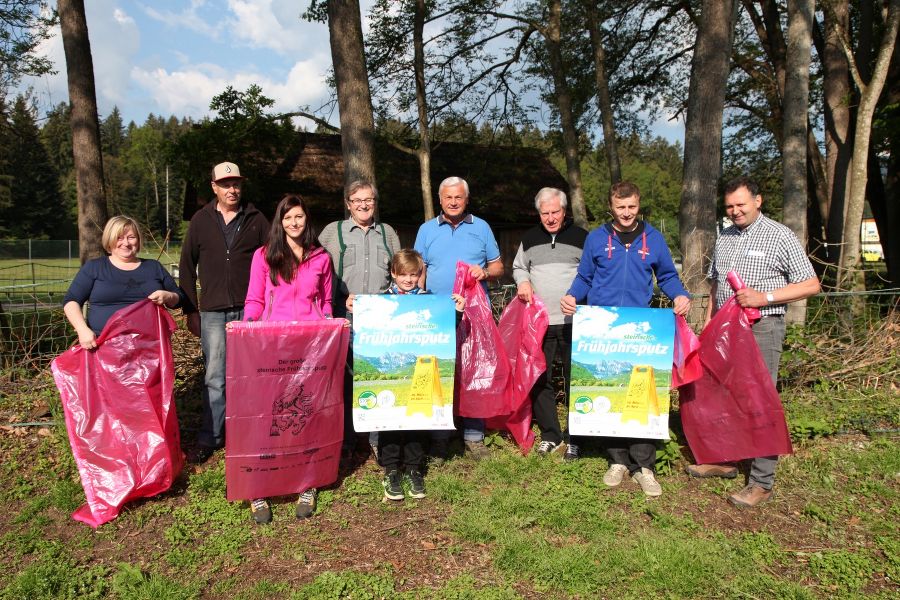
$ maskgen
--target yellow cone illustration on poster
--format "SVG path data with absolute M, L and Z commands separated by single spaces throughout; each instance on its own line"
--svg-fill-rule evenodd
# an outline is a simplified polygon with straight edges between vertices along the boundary
M 418 356 L 411 384 L 409 397 L 407 403 L 406 413 L 408 417 L 416 413 L 421 413 L 431 418 L 434 403 L 443 405 L 443 400 L 438 367 L 438 360 L 436 356 Z
M 354 299 L 353 332 L 353 428 L 359 432 L 376 431 L 453 429 L 453 379 L 456 363 L 455 306 L 449 297 L 422 294 L 418 295 L 359 295 Z
M 669 401 L 676 320 L 671 309 L 628 307 L 579 306 L 573 319 L 573 332 L 569 405 L 569 430 L 571 435 L 655 439 L 669 439 Z
M 656 416 L 660 415 L 657 392 L 654 380 L 653 367 L 646 365 L 637 365 L 633 367 L 621 419 L 623 423 L 634 419 L 643 425 L 647 425 L 651 414 Z

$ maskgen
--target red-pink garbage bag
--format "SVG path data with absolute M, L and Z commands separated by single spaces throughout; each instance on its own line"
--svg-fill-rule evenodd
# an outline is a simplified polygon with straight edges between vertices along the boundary
M 184 462 L 173 395 L 174 371 L 170 338 L 177 325 L 167 311 L 145 299 L 114 313 L 97 339 L 98 348 L 89 352 L 75 345 L 50 363 L 54 379 L 60 393 L 70 443 L 88 502 L 72 513 L 72 518 L 95 528 L 116 518 L 125 502 L 139 498 L 153 496 L 168 490 L 182 469 Z
M 512 374 L 508 391 L 511 411 L 509 415 L 494 417 L 487 420 L 486 427 L 493 429 L 506 429 L 512 434 L 523 454 L 527 455 L 534 443 L 535 435 L 531 428 L 532 414 L 531 390 L 537 380 L 546 369 L 546 363 L 542 348 L 542 342 L 549 323 L 549 317 L 545 306 L 538 296 L 534 295 L 531 304 L 515 298 L 508 304 L 501 317 L 498 328 L 510 363 Z
M 226 496 L 228 500 L 252 499 L 297 493 L 332 483 L 337 479 L 343 432 L 343 382 L 350 331 L 344 318 L 299 322 L 234 322 L 226 334 Z
M 673 356 L 672 387 L 679 387 L 697 380 L 702 376 L 702 366 L 699 355 L 700 341 L 682 315 L 676 315 L 675 342 Z
M 680 388 L 680 410 L 683 429 L 696 461 L 700 464 L 730 462 L 749 458 L 791 454 L 792 448 L 781 401 L 753 335 L 750 320 L 733 296 L 715 315 L 700 336 L 699 356 L 703 367 L 703 376 L 696 381 Z
M 747 287 L 744 281 L 736 271 L 729 271 L 726 275 L 726 280 L 735 292 Z M 754 307 L 747 307 L 743 309 L 747 317 L 751 323 L 758 321 L 761 316 L 759 309 Z M 714 297 L 709 299 L 711 302 L 715 301 Z
M 503 342 L 493 316 L 488 298 L 481 284 L 470 274 L 468 265 L 458 261 L 453 292 L 461 295 L 467 300 L 462 319 L 457 329 L 457 373 L 455 391 L 459 400 L 456 410 L 461 417 L 486 418 L 510 413 L 510 404 L 507 392 L 511 375 L 509 360 L 504 349 Z

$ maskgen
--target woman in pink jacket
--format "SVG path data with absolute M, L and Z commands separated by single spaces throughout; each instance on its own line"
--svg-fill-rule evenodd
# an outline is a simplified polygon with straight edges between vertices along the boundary
M 252 260 L 249 286 L 245 303 L 244 316 L 247 321 L 296 321 L 325 319 L 332 317 L 332 269 L 329 255 L 319 244 L 304 201 L 299 195 L 287 194 L 278 204 L 271 227 L 267 244 L 256 251 Z M 308 518 L 314 513 L 316 502 L 316 489 L 312 488 L 300 494 L 296 507 L 296 518 Z M 254 521 L 261 524 L 270 522 L 272 518 L 271 508 L 266 498 L 251 501 L 251 510 Z

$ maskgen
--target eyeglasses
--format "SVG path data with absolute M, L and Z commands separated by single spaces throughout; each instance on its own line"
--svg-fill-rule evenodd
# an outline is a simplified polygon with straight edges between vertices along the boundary
M 372 205 L 376 202 L 375 198 L 352 198 L 347 201 L 354 206 Z

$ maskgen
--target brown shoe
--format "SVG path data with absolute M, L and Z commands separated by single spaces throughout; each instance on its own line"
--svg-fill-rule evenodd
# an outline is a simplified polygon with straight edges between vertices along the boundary
M 464 441 L 466 455 L 477 461 L 479 461 L 490 456 L 490 451 L 486 446 L 483 441 Z
M 686 473 L 692 477 L 701 478 L 717 477 L 729 479 L 733 479 L 737 476 L 738 472 L 737 468 L 729 465 L 707 464 L 701 465 L 688 465 L 685 469 Z
M 767 490 L 756 484 L 751 483 L 746 486 L 740 491 L 728 497 L 729 502 L 738 507 L 743 508 L 751 508 L 763 503 L 767 502 L 773 498 L 774 494 L 773 490 Z

